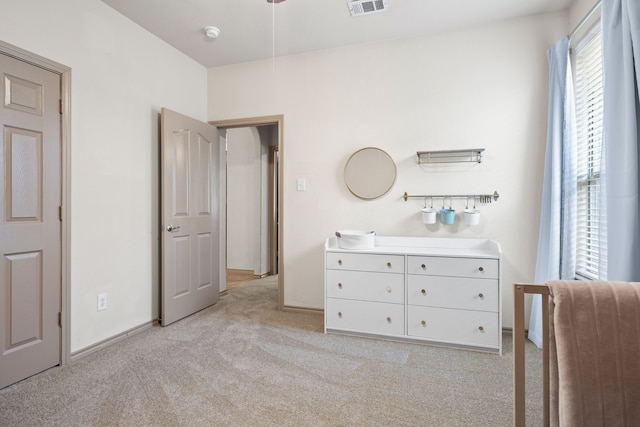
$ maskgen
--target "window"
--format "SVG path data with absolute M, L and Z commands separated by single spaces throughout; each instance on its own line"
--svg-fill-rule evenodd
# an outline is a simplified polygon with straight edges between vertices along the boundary
M 602 149 L 603 123 L 603 99 L 602 54 L 600 26 L 596 25 L 576 46 L 573 52 L 573 59 L 575 67 L 575 87 L 577 146 L 577 203 L 576 234 L 576 278 L 580 280 L 589 280 L 606 279 L 606 247 L 601 246 L 601 237 L 606 231 L 600 207 L 601 185 L 600 165 Z

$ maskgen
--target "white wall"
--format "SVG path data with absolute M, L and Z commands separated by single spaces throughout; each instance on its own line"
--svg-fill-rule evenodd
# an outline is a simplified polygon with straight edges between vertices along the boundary
M 159 113 L 163 106 L 201 120 L 206 118 L 206 69 L 169 46 L 98 0 L 39 0 L 17 1 L 1 0 L 0 40 L 72 68 L 71 189 L 71 352 L 76 351 L 151 321 L 158 316 L 158 167 Z M 96 296 L 102 292 L 108 293 L 109 309 L 100 312 L 96 311 Z
M 329 50 L 269 60 L 209 69 L 209 120 L 284 114 L 285 120 L 282 157 L 284 204 L 282 211 L 285 305 L 323 309 L 323 241 L 337 229 L 376 230 L 379 235 L 473 237 L 494 239 L 503 246 L 504 326 L 512 324 L 512 283 L 533 281 L 538 230 L 546 126 L 547 90 L 546 49 L 568 32 L 568 13 L 556 13 L 500 22 L 464 31 Z M 377 146 L 387 151 L 397 162 L 398 178 L 395 186 L 386 197 L 373 201 L 361 201 L 350 194 L 343 182 L 342 169 L 351 152 L 365 146 Z M 403 202 L 401 194 L 484 193 L 496 190 L 501 194 L 499 201 L 483 207 L 481 225 L 471 229 L 463 226 L 428 228 L 420 220 L 421 201 Z M 463 165 L 427 172 L 415 163 L 416 150 L 486 147 L 484 162 L 479 165 Z M 296 177 L 308 180 L 306 192 L 296 192 Z M 455 208 L 465 207 L 457 202 Z
M 566 33 L 570 33 L 583 19 L 594 6 L 597 2 L 594 0 L 574 0 L 569 10 L 569 15 L 570 29 Z M 596 23 L 600 16 L 600 8 L 598 8 L 591 18 L 586 21 L 582 29 L 574 35 L 578 38 L 593 25 Z
M 569 10 L 569 20 L 571 27 L 568 32 L 570 32 L 582 19 L 591 9 L 596 3 L 596 0 L 573 0 L 572 4 Z
M 259 135 L 256 127 L 247 127 L 227 130 L 227 268 L 254 271 L 255 263 L 255 249 L 259 244 L 259 230 L 256 223 L 256 216 L 259 220 L 258 188 L 255 181 L 260 179 L 259 169 L 256 168 L 260 145 Z

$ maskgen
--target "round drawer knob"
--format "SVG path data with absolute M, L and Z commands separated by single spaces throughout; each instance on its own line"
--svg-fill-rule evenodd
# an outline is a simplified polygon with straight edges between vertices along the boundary
M 481 266 L 481 268 L 480 266 L 478 270 L 481 272 L 484 272 L 484 268 Z
M 338 288 L 341 289 L 342 289 L 343 286 L 342 283 L 338 283 Z
M 387 317 L 386 319 L 388 323 L 391 323 L 391 317 Z
M 426 265 L 425 264 L 421 264 L 421 268 L 424 270 L 426 270 Z
M 478 329 L 480 332 L 484 332 L 484 328 L 483 326 L 479 326 Z
M 342 312 L 338 312 L 338 317 L 341 318 L 342 316 Z
M 393 267 L 392 266 L 391 262 L 387 262 L 387 267 L 389 268 Z
M 387 287 L 386 290 L 389 294 L 390 293 L 392 292 L 392 288 L 391 287 Z
M 421 292 L 423 295 L 426 295 L 426 290 L 424 289 L 422 289 Z
M 422 326 L 425 327 L 426 327 L 426 321 L 422 320 L 421 323 Z
M 342 265 L 342 260 L 338 260 L 338 265 Z
M 478 296 L 480 299 L 484 299 L 484 295 L 483 293 L 479 293 Z

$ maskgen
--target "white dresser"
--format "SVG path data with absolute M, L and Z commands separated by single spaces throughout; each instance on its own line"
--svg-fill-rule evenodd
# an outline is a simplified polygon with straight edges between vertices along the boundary
M 481 239 L 433 238 L 376 236 L 374 249 L 352 250 L 339 249 L 336 236 L 325 241 L 325 332 L 342 333 L 451 346 L 498 353 L 502 353 L 501 273 L 501 251 L 498 242 Z

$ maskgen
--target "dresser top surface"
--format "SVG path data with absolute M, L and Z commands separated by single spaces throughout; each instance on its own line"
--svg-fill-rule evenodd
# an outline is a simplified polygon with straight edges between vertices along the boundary
M 325 250 L 332 252 L 354 253 L 418 255 L 427 256 L 463 257 L 486 258 L 501 258 L 501 249 L 499 243 L 486 239 L 444 238 L 410 237 L 388 236 L 376 236 L 374 248 L 368 249 L 342 249 L 338 247 L 337 237 L 329 237 L 325 243 Z

